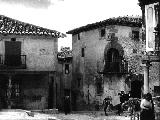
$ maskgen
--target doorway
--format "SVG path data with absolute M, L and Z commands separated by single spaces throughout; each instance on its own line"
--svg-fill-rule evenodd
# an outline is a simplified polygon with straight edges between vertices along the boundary
M 54 77 L 49 78 L 51 79 L 50 83 L 49 84 L 49 90 L 48 103 L 48 109 L 52 109 L 54 106 Z
M 131 82 L 131 94 L 133 98 L 141 98 L 141 88 L 142 86 L 141 81 L 137 80 L 135 80 Z
M 21 42 L 19 41 L 5 41 L 5 65 L 12 66 L 17 66 L 21 65 Z

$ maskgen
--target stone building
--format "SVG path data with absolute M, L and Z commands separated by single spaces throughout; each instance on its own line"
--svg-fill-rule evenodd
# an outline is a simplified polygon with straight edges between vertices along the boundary
M 0 15 L 0 104 L 1 108 L 10 108 L 33 109 L 39 109 L 56 108 L 60 101 L 59 94 L 60 85 L 58 80 L 57 71 L 57 63 L 58 41 L 57 43 L 59 37 L 65 37 L 65 35 L 57 31 L 44 28 L 15 20 L 6 16 Z
M 141 66 L 141 60 L 144 48 L 142 38 L 142 28 L 141 30 L 142 22 L 141 17 L 125 16 L 127 17 L 122 17 L 112 18 L 102 21 L 91 24 L 86 25 L 67 32 L 68 34 L 72 34 L 72 48 L 73 52 L 72 71 L 72 93 L 71 91 L 73 109 L 76 110 L 85 109 L 85 106 L 89 106 L 92 107 L 92 111 L 96 103 L 101 104 L 104 98 L 111 95 L 113 105 L 119 104 L 119 98 L 118 94 L 121 90 L 127 92 L 131 91 L 134 97 L 140 98 L 143 90 L 143 69 Z
M 61 90 L 60 95 L 62 100 L 64 100 L 64 98 L 65 96 L 71 96 L 71 88 L 72 72 L 72 49 L 71 51 L 70 47 L 64 47 L 64 48 L 62 47 L 60 51 L 59 51 L 57 55 L 58 61 L 58 68 L 57 73 L 59 74 L 60 78 L 60 85 L 61 87 L 60 92 Z M 64 102 L 62 102 L 59 108 L 59 110 L 64 110 Z M 71 101 L 71 97 L 70 97 L 70 101 Z
M 159 43 L 160 37 L 160 7 L 159 3 L 160 4 L 159 0 L 139 0 L 139 4 L 141 8 L 142 12 L 142 19 L 143 23 L 142 28 L 143 29 L 142 36 L 142 40 L 144 41 L 145 49 L 145 54 L 143 60 L 142 58 L 142 62 L 144 65 L 144 93 L 151 92 L 153 96 L 160 96 L 160 41 Z

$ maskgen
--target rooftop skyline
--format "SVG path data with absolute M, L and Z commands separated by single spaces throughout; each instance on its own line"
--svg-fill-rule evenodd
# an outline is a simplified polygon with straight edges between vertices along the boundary
M 5 15 L 14 19 L 15 19 L 32 24 L 46 28 L 59 31 L 60 32 L 65 33 L 70 30 L 93 23 L 105 20 L 112 17 L 125 16 L 129 15 L 130 16 L 137 16 L 137 15 L 141 16 L 141 10 L 138 4 L 138 0 L 131 0 L 133 1 L 125 0 L 111 0 L 113 1 L 105 0 L 73 0 L 0 0 L 0 13 L 1 15 Z M 71 35 L 67 35 L 67 37 L 65 38 L 59 39 L 59 49 L 63 46 L 70 46 L 71 48 Z

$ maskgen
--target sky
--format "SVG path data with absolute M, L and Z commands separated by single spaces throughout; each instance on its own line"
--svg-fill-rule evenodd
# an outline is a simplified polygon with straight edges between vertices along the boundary
M 65 33 L 70 30 L 89 24 L 105 20 L 112 17 L 125 16 L 129 15 L 130 16 L 137 16 L 137 15 L 141 16 L 141 10 L 138 4 L 138 0 L 0 0 L 0 14 L 25 22 L 29 23 L 46 28 L 59 31 L 60 32 Z M 71 35 L 67 34 L 67 38 L 62 38 L 58 40 L 58 49 L 60 50 L 61 46 L 68 47 L 72 47 L 72 40 Z

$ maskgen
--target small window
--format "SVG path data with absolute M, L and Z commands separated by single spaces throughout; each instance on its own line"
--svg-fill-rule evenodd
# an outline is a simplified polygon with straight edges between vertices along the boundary
M 80 40 L 80 33 L 77 34 L 77 39 Z
M 132 38 L 138 40 L 139 40 L 139 31 L 132 31 Z
M 65 74 L 69 74 L 69 64 L 65 64 Z
M 16 41 L 16 38 L 11 38 L 11 41 Z
M 83 47 L 81 50 L 81 56 L 84 57 L 85 56 L 85 52 Z
M 81 85 L 81 78 L 78 78 L 77 80 L 78 84 L 78 89 Z
M 115 38 L 115 33 L 109 33 L 108 36 L 109 41 L 110 40 Z
M 96 84 L 97 88 L 97 94 L 101 94 L 103 91 L 102 82 L 99 82 Z
M 137 53 L 137 49 L 133 49 L 133 53 Z
M 105 29 L 101 29 L 100 31 L 100 35 L 101 39 L 103 36 L 104 38 L 106 33 Z

